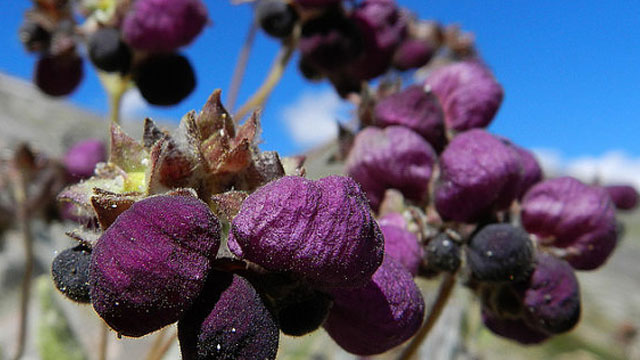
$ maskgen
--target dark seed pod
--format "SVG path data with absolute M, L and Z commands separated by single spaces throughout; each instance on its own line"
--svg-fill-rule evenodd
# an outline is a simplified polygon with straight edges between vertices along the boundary
M 53 260 L 51 270 L 54 284 L 58 290 L 71 300 L 81 303 L 90 303 L 89 267 L 91 256 L 91 250 L 87 247 L 83 245 L 79 245 L 72 248 L 67 249 L 58 254 Z
M 290 35 L 298 18 L 298 16 L 294 9 L 288 4 L 281 0 L 260 0 L 255 7 L 255 16 L 257 21 L 265 32 L 270 35 L 277 38 L 284 38 Z
M 532 344 L 536 344 L 542 342 L 550 337 L 550 335 L 538 329 L 532 327 L 521 318 L 508 318 L 500 317 L 493 313 L 485 307 L 482 311 L 482 319 L 485 326 L 495 334 L 518 342 L 525 345 Z
M 461 262 L 461 251 L 460 246 L 445 233 L 439 234 L 427 244 L 426 253 L 427 266 L 431 269 L 438 271 L 442 271 L 453 272 L 457 270 Z
M 305 296 L 299 296 L 289 301 L 278 309 L 277 316 L 280 329 L 284 334 L 292 336 L 301 336 L 309 333 L 319 328 L 327 318 L 332 302 L 328 295 L 322 293 L 314 290 L 312 293 L 302 294 Z
M 467 249 L 467 259 L 474 278 L 481 281 L 524 281 L 532 271 L 534 252 L 533 246 L 525 231 L 509 224 L 491 224 L 486 226 L 473 236 Z
M 219 272 L 211 272 L 204 289 L 197 301 L 178 323 L 178 336 L 183 360 L 244 359 L 275 359 L 277 354 L 279 333 L 276 322 L 272 314 L 265 306 L 260 296 L 247 280 L 237 275 Z
M 192 66 L 186 57 L 178 54 L 155 54 L 136 66 L 134 73 L 134 81 L 144 99 L 152 105 L 170 106 L 178 103 L 188 96 L 194 90 L 196 83 L 196 79 Z
M 129 47 L 121 40 L 120 31 L 114 28 L 103 28 L 96 31 L 89 37 L 88 44 L 88 49 L 89 57 L 93 64 L 101 70 L 108 72 L 114 72 L 118 71 L 122 73 L 127 73 L 131 65 L 132 53 Z

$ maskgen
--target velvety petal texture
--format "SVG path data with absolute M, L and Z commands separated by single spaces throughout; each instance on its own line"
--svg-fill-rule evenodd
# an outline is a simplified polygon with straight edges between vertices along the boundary
M 133 9 L 126 15 L 122 27 L 123 36 L 126 42 L 135 49 L 156 52 L 169 52 L 188 44 L 202 31 L 208 20 L 207 10 L 202 0 L 137 0 L 133 5 Z
M 417 39 L 405 39 L 396 50 L 393 59 L 393 66 L 399 70 L 407 70 L 420 67 L 426 65 L 434 55 L 436 49 L 426 41 Z
M 416 333 L 422 322 L 425 305 L 420 291 L 407 271 L 391 257 L 386 256 L 383 263 L 367 285 L 359 289 L 339 290 L 333 291 L 334 304 L 324 325 L 325 331 L 346 351 L 359 355 L 372 355 L 382 353 L 404 342 Z
M 502 87 L 497 82 L 489 70 L 482 64 L 476 61 L 464 61 L 445 66 L 433 72 L 426 80 L 426 85 L 439 97 L 444 110 L 446 127 L 458 131 L 488 126 L 496 114 L 504 96 Z
M 391 224 L 384 224 L 381 220 L 380 224 L 380 228 L 384 236 L 385 242 L 385 254 L 392 257 L 402 265 L 414 276 L 416 276 L 422 260 L 423 251 L 415 234 L 407 230 L 405 226 L 398 226 Z
M 398 126 L 391 126 L 384 129 L 373 127 L 368 127 L 358 133 L 346 161 L 346 173 L 358 181 L 365 191 L 373 208 L 377 209 L 387 189 L 397 189 L 408 199 L 419 202 L 424 200 L 427 195 L 429 182 L 437 156 L 431 145 L 419 135 L 406 127 Z
M 259 359 L 264 360 L 272 360 L 276 358 L 278 347 L 279 331 L 277 323 L 271 312 L 267 309 L 261 297 L 247 280 L 237 275 L 219 272 L 212 272 L 202 293 L 197 301 L 178 323 L 178 337 L 183 360 L 211 360 L 218 359 L 230 360 L 234 359 L 243 360 Z
M 388 96 L 377 103 L 374 109 L 374 116 L 376 125 L 383 127 L 397 125 L 408 127 L 425 138 L 436 150 L 440 151 L 444 148 L 446 141 L 444 122 L 444 116 L 438 99 L 430 92 L 425 91 L 424 87 L 416 85 L 408 87 L 402 91 Z
M 111 327 L 121 335 L 137 337 L 150 333 L 178 320 L 191 305 L 202 289 L 210 268 L 210 261 L 215 258 L 220 242 L 220 223 L 205 203 L 192 196 L 153 196 L 137 202 L 121 214 L 98 240 L 93 249 L 89 271 L 90 295 L 95 310 Z
M 574 327 L 579 320 L 581 311 L 579 285 L 573 269 L 567 262 L 546 253 L 539 253 L 535 269 L 522 293 L 524 308 L 530 323 L 550 333 L 560 333 L 568 331 Z
M 97 163 L 106 161 L 106 148 L 104 142 L 98 139 L 86 139 L 75 144 L 65 153 L 63 163 L 69 174 L 80 179 L 87 178 L 93 175 L 95 167 Z
M 522 206 L 521 217 L 523 226 L 528 232 L 538 235 L 545 244 L 567 249 L 566 259 L 575 269 L 584 270 L 595 269 L 604 263 L 613 251 L 617 242 L 617 231 L 614 206 L 607 191 L 601 187 L 586 185 L 571 177 L 563 177 L 544 181 L 533 186 L 526 194 L 522 200 Z
M 465 222 L 474 222 L 488 215 L 493 211 L 507 208 L 516 197 L 519 187 L 522 168 L 519 156 L 507 145 L 486 131 L 479 129 L 473 129 L 457 135 L 448 145 L 441 155 L 440 162 L 441 174 L 435 190 L 435 203 L 437 211 L 444 219 Z
M 520 179 L 520 183 L 518 191 L 518 198 L 521 199 L 530 187 L 542 180 L 544 176 L 542 169 L 534 155 L 529 151 L 523 148 L 513 144 L 511 144 L 512 148 L 518 153 L 522 167 L 522 174 Z
M 631 210 L 637 207 L 640 197 L 637 191 L 633 186 L 627 185 L 607 185 L 605 187 L 615 206 L 619 210 Z
M 371 214 L 367 199 L 361 189 L 352 178 L 341 176 L 331 176 L 316 181 L 294 176 L 288 176 L 272 182 L 258 189 L 244 201 L 239 213 L 233 220 L 228 242 L 230 250 L 239 257 L 256 263 L 272 271 L 289 272 L 320 287 L 356 287 L 365 284 L 381 263 L 383 257 L 384 239 L 377 223 Z

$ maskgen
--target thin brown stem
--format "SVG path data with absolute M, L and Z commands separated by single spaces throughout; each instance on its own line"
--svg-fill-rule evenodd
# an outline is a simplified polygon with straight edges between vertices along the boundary
M 27 201 L 27 186 L 24 171 L 18 170 L 15 177 L 14 188 L 15 199 L 18 207 L 17 212 L 18 222 L 21 230 L 25 252 L 25 261 L 21 292 L 18 335 L 16 352 L 13 359 L 17 360 L 21 358 L 24 352 L 27 334 L 27 325 L 29 306 L 29 302 L 31 291 L 31 283 L 34 263 L 33 242 L 30 226 L 30 219 Z
M 278 54 L 274 63 L 269 73 L 261 86 L 247 102 L 241 106 L 234 116 L 234 121 L 238 123 L 251 111 L 260 106 L 263 105 L 266 100 L 280 80 L 288 63 L 290 60 L 296 47 L 300 32 L 299 28 L 295 28 L 293 33 L 290 39 L 284 42 L 283 46 Z
M 109 334 L 109 329 L 107 325 L 103 322 L 101 320 L 101 329 L 98 350 L 98 359 L 101 360 L 106 360 L 107 358 L 107 353 Z
M 158 347 L 156 351 L 147 358 L 147 360 L 161 360 L 166 354 L 174 343 L 177 337 L 177 331 L 173 331 L 175 332 L 169 337 Z
M 118 74 L 109 74 L 98 72 L 99 78 L 103 87 L 107 93 L 109 102 L 109 120 L 119 125 L 120 121 L 121 105 L 123 96 L 129 87 L 130 83 L 130 76 L 122 76 Z
M 243 46 L 240 52 L 236 63 L 229 90 L 227 101 L 227 108 L 231 111 L 233 111 L 238 97 L 239 92 L 247 67 L 248 62 L 258 28 L 257 22 L 251 21 L 250 27 Z
M 456 279 L 455 274 L 445 273 L 441 283 L 437 297 L 423 325 L 413 338 L 412 340 L 402 352 L 398 358 L 398 360 L 409 360 L 416 353 L 420 346 L 426 338 L 430 331 L 434 326 L 442 313 L 446 305 L 455 286 Z

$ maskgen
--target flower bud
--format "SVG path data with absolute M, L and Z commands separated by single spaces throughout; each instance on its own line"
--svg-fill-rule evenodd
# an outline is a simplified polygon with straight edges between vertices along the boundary
M 513 149 L 518 153 L 522 166 L 523 172 L 521 176 L 518 194 L 518 199 L 522 198 L 529 188 L 543 179 L 543 172 L 537 160 L 531 152 L 514 144 L 510 144 Z
M 459 268 L 461 261 L 461 249 L 459 245 L 445 233 L 441 233 L 429 241 L 426 248 L 426 257 L 427 265 L 429 269 L 437 272 L 440 271 L 454 272 Z
M 467 248 L 467 257 L 471 272 L 476 280 L 497 282 L 504 281 L 521 281 L 526 279 L 529 275 L 533 266 L 534 250 L 527 233 L 520 228 L 505 223 L 503 224 L 491 224 L 484 227 L 473 236 Z
M 35 65 L 34 78 L 34 82 L 41 91 L 50 96 L 55 97 L 68 95 L 76 89 L 80 83 L 83 77 L 83 62 L 81 57 L 74 54 L 67 56 L 56 56 L 50 55 L 40 58 Z
M 327 7 L 338 4 L 342 2 L 342 0 L 294 0 L 295 2 L 296 3 L 305 8 L 318 8 Z
M 377 209 L 387 189 L 393 188 L 401 191 L 405 198 L 418 202 L 423 201 L 427 195 L 429 182 L 436 159 L 435 151 L 424 139 L 410 129 L 400 126 L 391 126 L 384 129 L 373 127 L 368 127 L 358 133 L 346 161 L 346 172 L 362 185 L 373 208 Z
M 630 210 L 634 209 L 637 205 L 639 200 L 639 195 L 635 188 L 629 185 L 609 185 L 604 187 L 607 191 L 617 210 Z
M 584 270 L 589 270 L 597 268 L 605 262 L 615 248 L 617 240 L 617 235 L 614 206 L 606 190 L 600 187 L 586 185 L 571 177 L 562 177 L 541 182 L 535 185 L 527 192 L 522 200 L 522 208 L 521 217 L 524 228 L 529 232 L 537 235 L 544 244 L 567 249 L 567 254 L 565 258 L 575 269 Z
M 437 151 L 441 151 L 444 147 L 446 141 L 444 125 L 444 118 L 439 101 L 432 93 L 425 91 L 423 87 L 417 85 L 413 85 L 400 92 L 391 95 L 383 99 L 377 103 L 374 109 L 374 116 L 376 125 L 383 127 L 397 125 L 408 127 L 425 138 Z
M 441 174 L 435 190 L 435 203 L 437 211 L 443 219 L 465 222 L 473 222 L 489 215 L 492 211 L 506 209 L 515 198 L 517 194 L 522 169 L 519 158 L 514 151 L 497 138 L 482 129 L 473 129 L 458 135 L 450 142 L 441 155 L 440 162 Z
M 94 170 L 97 163 L 106 161 L 106 149 L 104 144 L 101 140 L 95 139 L 87 139 L 73 145 L 66 153 L 64 156 L 63 163 L 69 174 L 78 179 L 88 178 L 94 174 Z
M 393 66 L 397 69 L 402 71 L 421 67 L 427 64 L 431 60 L 436 50 L 426 41 L 418 39 L 406 39 L 397 48 L 393 58 Z
M 97 313 L 119 334 L 136 337 L 150 333 L 178 320 L 191 305 L 202 289 L 210 266 L 210 261 L 215 258 L 220 242 L 220 224 L 205 204 L 196 198 L 187 196 L 155 196 L 138 201 L 120 215 L 98 240 L 93 249 L 89 273 L 93 306 Z
M 169 52 L 188 44 L 202 31 L 208 19 L 206 6 L 199 0 L 137 0 L 133 5 L 133 9 L 125 16 L 122 27 L 123 35 L 126 42 L 135 49 L 153 52 Z
M 349 66 L 349 72 L 356 80 L 369 80 L 382 74 L 389 69 L 395 50 L 405 38 L 407 29 L 407 22 L 394 0 L 364 0 L 352 13 L 350 18 L 356 25 L 362 35 L 363 41 L 363 54 Z
M 571 266 L 565 261 L 546 253 L 538 253 L 536 267 L 523 292 L 523 302 L 529 322 L 550 333 L 560 333 L 568 331 L 574 327 L 579 320 L 581 311 L 579 287 L 578 281 Z
M 469 129 L 488 126 L 495 115 L 503 99 L 503 90 L 486 67 L 478 62 L 470 61 L 465 61 L 443 67 L 433 72 L 426 80 L 426 84 L 439 98 L 445 114 L 445 123 L 448 128 L 458 131 L 464 131 Z
M 266 307 L 260 296 L 247 280 L 237 275 L 219 272 L 212 272 L 201 294 L 194 305 L 188 310 L 178 323 L 178 337 L 183 360 L 230 359 L 275 359 L 277 355 L 279 331 L 274 317 Z
M 518 342 L 525 345 L 537 344 L 543 342 L 551 336 L 542 331 L 531 326 L 521 318 L 508 318 L 500 317 L 489 310 L 483 307 L 482 314 L 482 319 L 485 326 L 495 334 Z
M 341 289 L 333 291 L 334 304 L 324 325 L 325 331 L 346 351 L 359 355 L 372 355 L 384 352 L 402 343 L 415 334 L 421 325 L 424 313 L 424 301 L 420 292 L 409 273 L 391 257 L 385 256 L 384 262 L 376 272 L 368 284 L 361 288 L 351 289 Z
M 57 289 L 70 299 L 77 302 L 86 303 L 90 302 L 90 289 L 89 285 L 88 272 L 91 255 L 91 251 L 87 246 L 79 245 L 72 248 L 67 249 L 58 254 L 53 260 L 51 269 L 53 281 Z
M 380 228 L 384 236 L 385 244 L 384 250 L 387 255 L 392 257 L 414 276 L 418 273 L 418 269 L 422 260 L 422 248 L 420 247 L 418 239 L 416 235 L 406 229 L 406 227 L 401 227 L 393 225 L 383 225 L 381 221 Z
M 348 287 L 361 286 L 369 280 L 382 261 L 384 245 L 384 239 L 376 221 L 372 217 L 365 195 L 353 179 L 342 176 L 331 176 L 316 181 L 294 176 L 288 176 L 272 182 L 258 189 L 244 201 L 238 214 L 233 220 L 228 242 L 230 250 L 236 255 L 276 272 L 288 272 L 321 287 Z

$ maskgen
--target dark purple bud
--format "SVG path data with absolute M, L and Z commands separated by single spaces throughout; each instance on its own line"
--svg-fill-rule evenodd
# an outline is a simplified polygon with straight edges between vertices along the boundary
M 37 61 L 34 73 L 34 82 L 41 91 L 50 96 L 55 97 L 67 95 L 74 91 L 80 83 L 83 77 L 83 65 L 82 58 L 74 54 L 69 56 L 46 56 L 41 58 Z
M 495 334 L 518 342 L 526 345 L 537 344 L 543 342 L 551 336 L 542 331 L 532 327 L 521 318 L 506 318 L 500 317 L 493 313 L 485 307 L 482 311 L 482 319 L 485 326 Z
M 484 130 L 478 129 L 473 129 L 458 135 L 450 142 L 441 155 L 440 162 L 441 175 L 435 190 L 435 203 L 437 211 L 443 219 L 465 222 L 474 222 L 489 215 L 494 211 L 508 208 L 517 195 L 522 168 L 519 158 L 516 153 L 500 140 Z
M 360 183 L 374 209 L 378 208 L 386 190 L 393 188 L 399 190 L 408 199 L 418 202 L 423 201 L 427 196 L 429 182 L 437 156 L 431 145 L 420 136 L 408 128 L 400 126 L 391 126 L 384 129 L 373 127 L 368 127 L 358 133 L 346 161 L 346 172 Z
M 364 0 L 351 14 L 350 19 L 355 22 L 363 38 L 363 54 L 349 66 L 349 71 L 357 80 L 369 80 L 386 72 L 390 67 L 395 50 L 405 38 L 407 29 L 407 22 L 394 0 Z
M 397 69 L 402 71 L 421 67 L 427 64 L 433 56 L 435 52 L 434 47 L 424 40 L 414 39 L 405 39 L 396 50 L 393 59 L 393 66 Z
M 420 247 L 418 239 L 416 235 L 406 229 L 406 227 L 400 227 L 393 225 L 383 225 L 381 222 L 380 228 L 384 236 L 385 242 L 385 252 L 387 256 L 390 256 L 403 266 L 414 276 L 418 273 L 418 269 L 422 260 L 422 248 Z
M 316 330 L 323 324 L 327 317 L 332 304 L 331 298 L 326 294 L 316 291 L 312 291 L 306 292 L 298 292 L 290 295 L 284 302 L 284 304 L 278 304 L 277 315 L 279 328 L 284 334 L 292 336 L 301 336 Z
M 362 47 L 362 40 L 358 30 L 353 22 L 346 18 L 343 12 L 334 8 L 321 16 L 304 22 L 298 46 L 301 54 L 301 61 L 308 68 L 317 72 L 326 74 L 334 72 L 352 60 L 361 53 Z
M 106 161 L 106 148 L 103 141 L 96 139 L 86 139 L 75 144 L 67 151 L 64 157 L 63 162 L 67 172 L 77 179 L 82 179 L 87 178 L 93 175 L 95 167 L 97 163 Z
M 510 224 L 491 224 L 484 227 L 473 236 L 467 248 L 467 259 L 473 277 L 481 281 L 502 282 L 506 281 L 516 282 L 525 280 L 531 273 L 533 266 L 534 252 L 533 245 L 525 231 Z
M 613 251 L 617 242 L 617 232 L 614 206 L 606 190 L 601 187 L 586 185 L 571 177 L 562 177 L 541 182 L 533 186 L 525 195 L 522 201 L 521 222 L 527 231 L 538 236 L 543 244 L 567 249 L 567 254 L 565 258 L 575 269 L 584 270 L 595 269 L 604 263 Z
M 70 299 L 80 303 L 90 303 L 89 271 L 89 267 L 91 256 L 91 250 L 87 247 L 83 245 L 79 245 L 72 248 L 67 249 L 58 254 L 53 260 L 51 269 L 53 281 L 57 289 Z
M 433 72 L 426 80 L 426 84 L 440 99 L 445 115 L 445 123 L 448 128 L 458 131 L 464 131 L 469 129 L 488 126 L 495 115 L 503 99 L 503 89 L 496 81 L 491 73 L 484 65 L 474 61 L 465 61 L 443 67 Z
M 607 191 L 617 210 L 631 210 L 635 208 L 638 204 L 639 198 L 639 194 L 633 186 L 627 185 L 609 185 L 604 187 Z
M 414 85 L 408 87 L 404 90 L 386 97 L 377 103 L 374 109 L 374 116 L 376 125 L 383 127 L 397 125 L 408 127 L 422 136 L 432 145 L 435 150 L 440 151 L 444 148 L 446 141 L 444 122 L 444 116 L 438 99 L 431 92 L 426 92 L 422 86 Z
M 228 273 L 212 272 L 202 293 L 194 305 L 185 314 L 178 323 L 178 337 L 183 360 L 234 359 L 275 359 L 277 354 L 279 333 L 278 327 L 272 314 L 266 307 L 260 296 L 247 280 L 239 276 Z
M 314 181 L 300 177 L 288 176 L 267 184 L 250 195 L 243 203 L 239 213 L 233 220 L 228 242 L 230 250 L 236 255 L 276 272 L 289 272 L 320 287 L 357 287 L 366 283 L 383 260 L 384 239 L 376 221 L 371 214 L 367 199 L 357 183 L 349 177 L 333 176 Z
M 459 244 L 448 236 L 446 233 L 440 233 L 434 238 L 430 240 L 426 247 L 426 257 L 427 265 L 430 270 L 439 271 L 455 272 L 459 268 L 461 261 L 461 249 Z
M 296 3 L 305 8 L 316 8 L 329 7 L 338 4 L 342 2 L 342 0 L 294 0 Z
M 325 330 L 342 348 L 349 352 L 360 355 L 370 355 L 382 353 L 404 342 L 416 333 L 422 322 L 425 304 L 420 291 L 407 271 L 390 257 L 386 256 L 383 263 L 367 285 L 361 288 L 347 290 L 343 289 L 333 291 L 334 304 L 324 325 Z
M 546 253 L 539 253 L 537 257 L 537 263 L 534 271 L 522 292 L 523 302 L 527 320 L 534 326 L 550 333 L 560 333 L 568 331 L 574 327 L 579 320 L 581 310 L 580 301 L 579 284 L 572 267 L 565 261 Z
M 210 268 L 210 261 L 215 258 L 220 242 L 220 223 L 204 203 L 196 198 L 185 196 L 154 196 L 137 202 L 119 216 L 98 240 L 93 249 L 90 268 L 91 299 L 96 312 L 118 333 L 127 336 L 139 337 L 159 329 L 178 320 L 191 305 L 202 289 Z
M 133 5 L 133 9 L 125 16 L 122 27 L 123 37 L 128 44 L 135 49 L 153 52 L 169 52 L 188 44 L 201 32 L 208 20 L 207 10 L 203 2 L 199 0 L 137 0 Z
M 521 199 L 528 190 L 530 188 L 535 184 L 539 182 L 543 179 L 543 172 L 537 160 L 532 153 L 525 149 L 511 143 L 512 148 L 518 153 L 523 171 L 521 176 L 519 189 L 518 192 L 518 199 Z

